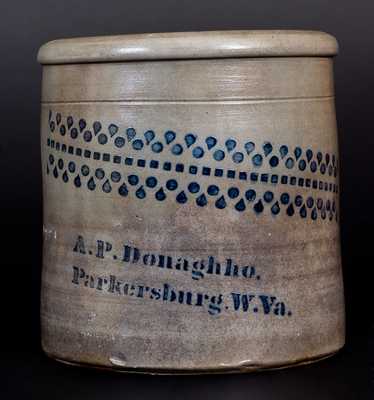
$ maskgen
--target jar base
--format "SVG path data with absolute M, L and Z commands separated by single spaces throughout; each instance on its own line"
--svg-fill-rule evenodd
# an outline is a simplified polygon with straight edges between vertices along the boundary
M 335 351 L 329 353 L 314 357 L 291 361 L 279 364 L 254 364 L 250 364 L 225 367 L 210 368 L 178 369 L 156 368 L 145 368 L 110 366 L 97 365 L 64 359 L 57 357 L 52 354 L 45 352 L 48 357 L 60 363 L 76 367 L 97 369 L 106 371 L 123 373 L 157 375 L 198 375 L 221 374 L 241 374 L 253 372 L 268 371 L 290 368 L 310 364 L 324 360 L 333 356 L 339 352 L 342 349 L 340 348 Z

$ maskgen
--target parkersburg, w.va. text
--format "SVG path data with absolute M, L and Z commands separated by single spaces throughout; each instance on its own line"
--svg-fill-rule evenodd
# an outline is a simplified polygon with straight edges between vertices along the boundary
M 169 283 L 164 283 L 158 287 L 137 283 L 125 282 L 114 275 L 100 276 L 89 274 L 82 268 L 72 266 L 73 271 L 72 284 L 92 289 L 98 292 L 122 296 L 127 296 L 139 299 L 153 301 L 163 304 L 172 303 L 176 305 L 185 306 L 207 310 L 210 315 L 218 315 L 224 310 L 239 312 L 244 312 L 250 315 L 259 314 L 283 317 L 293 315 L 285 303 L 281 301 L 275 296 L 267 294 L 245 293 L 213 294 L 192 291 L 192 290 L 183 290 L 173 287 Z

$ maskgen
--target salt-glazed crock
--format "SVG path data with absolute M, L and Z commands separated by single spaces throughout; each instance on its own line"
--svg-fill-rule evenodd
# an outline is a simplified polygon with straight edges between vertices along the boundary
M 317 360 L 333 354 L 344 345 L 344 310 L 339 237 L 339 167 L 333 82 L 333 57 L 337 52 L 337 41 L 326 33 L 302 31 L 230 31 L 131 35 L 57 40 L 41 47 L 38 58 L 43 67 L 41 135 L 44 190 L 44 257 L 41 310 L 43 350 L 50 356 L 64 362 L 132 372 L 173 373 L 240 372 L 288 366 Z

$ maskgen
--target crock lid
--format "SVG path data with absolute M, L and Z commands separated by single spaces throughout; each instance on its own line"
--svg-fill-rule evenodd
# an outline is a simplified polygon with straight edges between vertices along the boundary
M 218 31 L 161 33 L 90 37 L 57 40 L 47 43 L 40 48 L 38 55 L 38 61 L 42 64 L 59 64 L 105 62 L 114 62 L 138 60 L 231 58 L 240 57 L 284 57 L 307 56 L 335 56 L 338 51 L 338 45 L 336 39 L 332 36 L 323 32 L 313 31 L 278 30 Z

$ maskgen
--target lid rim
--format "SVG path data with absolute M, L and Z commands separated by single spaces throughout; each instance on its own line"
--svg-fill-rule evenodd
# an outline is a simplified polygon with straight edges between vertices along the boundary
M 261 31 L 216 31 L 194 32 L 181 32 L 89 37 L 57 40 L 46 43 L 38 51 L 38 61 L 42 64 L 63 64 L 108 62 L 161 60 L 236 58 L 319 56 L 332 57 L 338 53 L 338 45 L 336 39 L 327 33 L 316 31 L 274 30 L 265 30 Z

